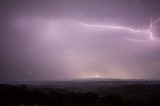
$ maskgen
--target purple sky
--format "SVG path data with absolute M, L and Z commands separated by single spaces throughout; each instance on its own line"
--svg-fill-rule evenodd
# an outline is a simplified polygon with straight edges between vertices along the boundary
M 99 77 L 104 78 L 142 79 L 160 79 L 160 45 L 159 32 L 160 24 L 159 20 L 160 14 L 160 0 L 24 0 L 1 0 L 0 3 L 0 51 L 0 81 L 21 80 L 66 80 L 70 79 L 93 78 Z

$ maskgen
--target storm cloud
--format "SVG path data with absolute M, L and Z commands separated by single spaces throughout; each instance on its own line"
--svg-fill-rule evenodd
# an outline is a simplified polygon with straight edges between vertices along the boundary
M 100 77 L 105 78 L 139 79 L 159 79 L 160 73 L 160 44 L 158 34 L 154 36 L 154 33 L 159 29 L 158 22 L 152 25 L 157 29 L 153 31 L 154 39 L 150 39 L 150 32 L 149 28 L 151 23 L 159 17 L 159 8 L 160 2 L 157 0 L 131 0 L 133 1 L 125 0 L 87 0 L 83 1 L 79 0 L 29 0 L 25 1 L 17 0 L 12 1 L 10 0 L 2 0 L 0 3 L 0 42 L 1 46 L 0 61 L 1 66 L 0 75 L 0 81 L 8 80 L 62 80 L 88 78 L 95 78 L 98 72 Z M 107 27 L 111 25 L 111 29 Z M 140 29 L 140 32 L 136 31 Z M 136 30 L 135 32 L 131 30 Z

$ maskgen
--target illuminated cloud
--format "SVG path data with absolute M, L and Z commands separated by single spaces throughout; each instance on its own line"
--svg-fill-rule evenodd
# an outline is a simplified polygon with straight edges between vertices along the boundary
M 56 1 L 49 1 L 37 0 L 33 1 L 18 1 L 4 2 L 0 3 L 1 8 L 0 13 L 5 17 L 0 17 L 1 25 L 0 24 L 2 43 L 1 51 L 3 51 L 0 56 L 4 59 L 1 63 L 3 67 L 0 77 L 0 80 L 63 80 L 85 78 L 123 78 L 158 79 L 160 75 L 159 71 L 160 67 L 160 45 L 158 35 L 155 34 L 157 30 L 153 30 L 159 27 L 158 26 L 159 19 L 157 15 L 153 7 L 145 7 L 147 2 L 148 6 L 151 1 L 141 2 L 148 11 L 146 12 L 136 5 L 134 1 L 122 0 L 115 1 L 109 0 L 94 0 L 91 3 L 90 0 L 80 1 L 69 0 L 68 2 L 64 0 Z M 150 22 L 151 16 L 153 17 L 153 21 Z M 148 13 L 149 10 L 153 12 L 149 13 Z M 154 13 L 153 16 L 149 14 Z

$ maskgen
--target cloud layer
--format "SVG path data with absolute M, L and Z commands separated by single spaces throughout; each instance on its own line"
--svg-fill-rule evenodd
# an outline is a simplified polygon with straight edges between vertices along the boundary
M 3 1 L 1 8 L 4 9 L 0 11 L 4 17 L 0 17 L 1 24 L 0 28 L 1 40 L 1 50 L 2 52 L 0 56 L 2 57 L 1 64 L 2 68 L 0 78 L 0 80 L 60 80 L 86 78 L 93 78 L 97 76 L 97 72 L 102 78 L 112 78 L 153 79 L 158 79 L 160 71 L 160 47 L 159 38 L 157 37 L 153 40 L 149 39 L 149 35 L 146 31 L 150 23 L 150 18 L 146 18 L 149 14 L 153 13 L 153 16 L 157 17 L 152 10 L 155 11 L 153 7 L 146 7 L 150 3 L 149 1 L 137 0 L 132 3 L 122 0 L 115 2 L 109 0 L 105 1 L 101 0 L 100 1 L 96 0 L 92 2 L 88 0 L 84 2 L 78 1 L 79 2 L 69 1 L 36 1 Z M 118 26 L 125 27 L 120 29 L 113 28 L 103 28 L 97 25 L 112 26 Z M 141 32 L 134 32 L 127 29 L 126 27 L 138 30 L 144 30 Z M 94 27 L 95 24 L 99 27 Z M 87 27 L 83 24 L 89 25 Z M 137 8 L 139 11 L 137 14 Z

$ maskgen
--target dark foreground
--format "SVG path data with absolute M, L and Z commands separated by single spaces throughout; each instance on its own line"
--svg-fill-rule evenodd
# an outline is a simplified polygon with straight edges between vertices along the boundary
M 0 87 L 0 106 L 29 106 L 27 105 L 36 106 L 160 106 L 160 86 L 159 82 L 155 82 L 153 81 L 149 82 L 143 81 L 89 81 L 85 82 L 81 81 L 77 81 L 75 82 L 71 81 L 69 82 L 57 82 L 41 83 L 35 84 L 31 83 L 23 85 L 21 84 L 1 84 Z

